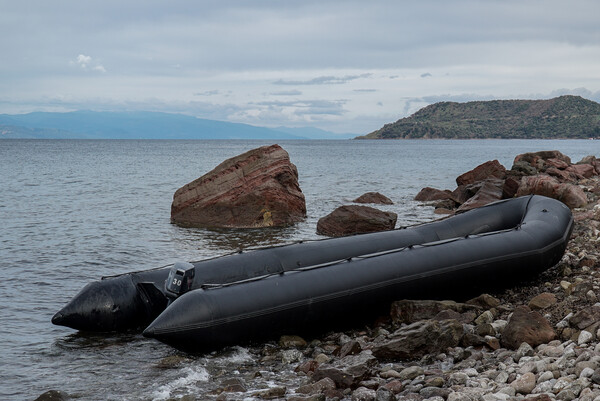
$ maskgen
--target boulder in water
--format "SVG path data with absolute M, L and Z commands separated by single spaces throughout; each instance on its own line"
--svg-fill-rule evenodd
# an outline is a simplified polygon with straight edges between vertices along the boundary
M 228 159 L 207 174 L 180 188 L 175 192 L 171 209 L 171 220 L 175 223 L 187 226 L 244 228 L 291 225 L 303 219 L 306 215 L 305 198 L 299 186 L 297 167 L 290 162 L 288 153 L 278 145 L 270 145 L 251 150 L 241 155 Z
M 385 212 L 371 207 L 355 205 L 346 205 L 338 208 L 328 215 L 318 220 L 317 233 L 321 235 L 325 235 L 334 237 L 348 235 L 389 230 L 394 229 L 398 215 L 392 212 Z
M 353 203 L 364 203 L 381 204 L 392 205 L 393 201 L 384 195 L 378 192 L 367 192 L 354 200 Z

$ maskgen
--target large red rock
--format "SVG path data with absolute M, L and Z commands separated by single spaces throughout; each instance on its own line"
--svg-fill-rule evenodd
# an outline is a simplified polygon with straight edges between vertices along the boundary
M 334 237 L 348 235 L 381 231 L 394 229 L 398 215 L 392 212 L 385 212 L 371 207 L 355 205 L 340 206 L 328 215 L 318 220 L 317 227 L 317 234 L 330 236 Z
M 506 176 L 506 169 L 497 160 L 493 160 L 484 163 L 478 166 L 472 170 L 465 173 L 456 178 L 457 186 L 467 185 L 490 178 L 495 178 L 504 179 Z
M 518 306 L 515 309 L 506 327 L 503 331 L 501 341 L 503 346 L 510 349 L 516 349 L 524 342 L 528 343 L 531 347 L 535 347 L 541 344 L 548 343 L 556 338 L 556 334 L 549 322 L 537 311 L 532 311 L 526 306 Z
M 503 195 L 504 180 L 491 178 L 485 180 L 475 195 L 470 198 L 461 205 L 458 209 L 458 211 L 464 211 L 474 209 L 502 199 Z
M 567 156 L 556 150 L 548 151 L 531 152 L 518 155 L 515 157 L 514 162 L 515 164 L 520 161 L 528 163 L 532 166 L 539 170 L 543 170 L 547 165 L 547 160 L 553 159 L 548 167 L 552 166 L 557 167 L 557 162 L 560 161 L 564 163 L 563 166 L 566 164 L 567 166 L 572 164 L 571 159 Z
M 590 155 L 583 158 L 583 159 L 576 163 L 577 164 L 588 164 L 593 166 L 595 170 L 595 174 L 598 175 L 600 174 L 600 160 L 599 160 L 594 156 Z
M 533 194 L 547 196 L 561 201 L 572 209 L 582 207 L 587 204 L 587 197 L 581 188 L 576 185 L 560 182 L 555 178 L 548 175 L 541 174 L 534 176 L 526 176 L 522 177 L 516 196 L 521 196 Z
M 594 166 L 590 164 L 576 164 L 570 166 L 566 168 L 567 169 L 565 170 L 573 173 L 579 178 L 589 178 L 597 174 Z
M 241 155 L 228 159 L 207 174 L 180 188 L 175 192 L 171 209 L 171 218 L 173 222 L 188 226 L 219 227 L 233 227 L 240 228 L 290 225 L 303 219 L 306 215 L 305 198 L 299 186 L 297 169 L 290 161 L 288 153 L 278 145 L 270 145 L 251 150 Z

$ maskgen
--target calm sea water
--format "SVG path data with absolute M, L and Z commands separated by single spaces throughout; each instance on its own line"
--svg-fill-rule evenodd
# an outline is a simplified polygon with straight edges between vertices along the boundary
M 161 266 L 175 261 L 196 260 L 245 248 L 317 238 L 315 231 L 317 219 L 367 191 L 379 191 L 391 198 L 396 204 L 385 208 L 399 214 L 398 226 L 433 220 L 432 210 L 413 201 L 414 195 L 424 186 L 453 189 L 455 177 L 487 160 L 497 159 L 509 169 L 516 154 L 528 151 L 558 149 L 576 161 L 589 154 L 600 156 L 600 141 L 472 140 L 466 141 L 280 141 L 299 170 L 301 187 L 306 197 L 308 218 L 292 228 L 262 230 L 209 230 L 180 228 L 170 223 L 170 205 L 174 190 L 210 170 L 225 159 L 270 142 L 252 141 L 142 141 L 0 140 L 0 293 L 3 297 L 0 312 L 0 400 L 33 399 L 47 390 L 56 389 L 87 399 L 161 399 L 188 394 L 203 394 L 221 372 L 240 372 L 254 360 L 253 350 L 235 347 L 216 354 L 192 358 L 174 370 L 156 368 L 163 358 L 177 354 L 173 349 L 137 334 L 117 335 L 84 335 L 50 324 L 51 316 L 87 283 L 102 276 Z M 264 373 L 264 386 L 277 380 Z

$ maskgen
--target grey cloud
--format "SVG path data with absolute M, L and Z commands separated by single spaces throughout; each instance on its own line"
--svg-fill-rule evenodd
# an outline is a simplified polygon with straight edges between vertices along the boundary
M 377 92 L 377 89 L 356 89 L 352 91 L 356 92 L 367 93 L 373 92 Z
M 269 108 L 279 109 L 288 108 L 295 108 L 294 114 L 299 115 L 334 115 L 338 116 L 346 113 L 344 106 L 347 101 L 343 100 L 330 101 L 326 100 L 296 100 L 292 101 L 270 101 L 256 102 L 252 104 L 260 106 L 265 106 Z
M 270 95 L 277 96 L 297 96 L 302 95 L 302 92 L 298 90 L 288 90 L 290 91 L 285 91 L 271 92 Z
M 432 77 L 432 74 L 427 72 L 428 73 L 424 73 L 419 76 L 422 78 Z
M 278 85 L 320 85 L 339 84 L 343 84 L 357 79 L 370 77 L 373 74 L 369 73 L 363 73 L 365 74 L 353 75 L 348 75 L 340 77 L 332 76 L 321 76 L 311 79 L 302 81 L 298 81 L 290 80 L 288 81 L 280 79 L 272 83 Z
M 221 92 L 218 90 L 209 90 L 207 91 L 194 93 L 194 96 L 211 96 L 219 94 Z

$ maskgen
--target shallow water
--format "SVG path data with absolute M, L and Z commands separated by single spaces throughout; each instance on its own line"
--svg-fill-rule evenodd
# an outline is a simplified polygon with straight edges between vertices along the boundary
M 225 159 L 270 142 L 252 141 L 142 141 L 0 140 L 0 253 L 0 292 L 5 300 L 0 312 L 0 400 L 34 399 L 46 390 L 57 389 L 85 399 L 162 399 L 189 394 L 204 394 L 225 378 L 256 374 L 257 349 L 235 347 L 207 355 L 186 358 L 174 369 L 160 369 L 162 358 L 180 354 L 169 347 L 136 334 L 110 335 L 85 335 L 50 323 L 51 316 L 87 283 L 102 276 L 161 266 L 180 260 L 197 260 L 246 248 L 319 238 L 315 232 L 317 219 L 367 191 L 380 191 L 396 203 L 382 208 L 398 213 L 398 226 L 432 220 L 432 209 L 411 200 L 423 186 L 454 189 L 456 176 L 490 159 L 496 159 L 509 168 L 515 156 L 526 151 L 558 149 L 576 161 L 589 154 L 599 155 L 600 141 L 532 141 L 528 140 L 426 141 L 280 141 L 299 170 L 301 187 L 306 197 L 308 215 L 305 221 L 291 228 L 258 230 L 212 230 L 181 228 L 170 223 L 170 204 L 175 190 L 210 170 Z M 264 370 L 254 382 L 265 388 L 281 381 L 294 387 L 293 367 L 283 367 L 278 378 Z M 252 390 L 243 397 L 253 399 Z

